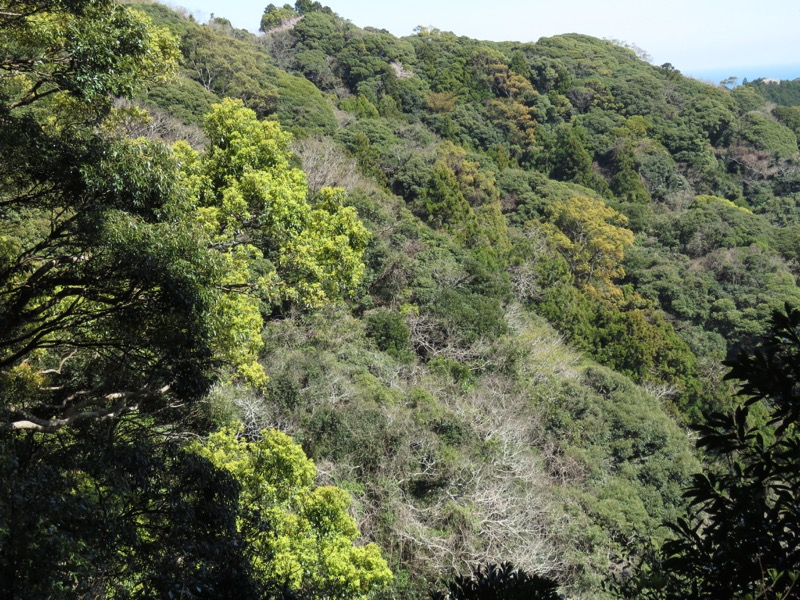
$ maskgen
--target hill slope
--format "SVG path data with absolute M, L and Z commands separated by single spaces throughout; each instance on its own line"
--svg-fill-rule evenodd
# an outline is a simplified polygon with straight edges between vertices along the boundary
M 65 596 L 87 584 L 111 596 L 165 589 L 189 573 L 213 587 L 234 571 L 245 596 L 278 592 L 278 586 L 336 597 L 423 598 L 439 579 L 484 561 L 504 561 L 556 580 L 569 598 L 610 598 L 604 584 L 669 535 L 662 524 L 685 514 L 684 488 L 701 467 L 688 426 L 734 403 L 721 361 L 757 343 L 774 308 L 800 303 L 800 167 L 794 106 L 776 107 L 757 85 L 718 89 L 684 77 L 668 64 L 655 67 L 614 43 L 572 33 L 529 44 L 482 42 L 427 28 L 405 38 L 352 24 L 314 1 L 265 10 L 262 36 L 235 29 L 222 17 L 203 24 L 158 4 L 132 4 L 129 52 L 160 56 L 177 70 L 171 79 L 148 75 L 133 99 L 118 98 L 137 87 L 97 63 L 52 57 L 52 77 L 24 94 L 27 63 L 0 81 L 3 156 L 0 253 L 3 315 L 0 361 L 4 445 L 0 455 L 7 506 L 33 503 L 36 521 L 8 557 L 24 556 L 31 573 L 51 553 L 54 586 Z M 77 13 L 66 18 L 33 20 L 31 27 L 75 26 L 81 35 L 117 39 L 117 22 L 95 26 Z M 16 56 L 67 35 L 33 35 L 0 17 Z M 97 582 L 80 583 L 95 546 L 108 551 Z M 97 530 L 62 522 L 61 514 L 83 516 L 95 507 L 105 516 Z M 274 471 L 297 476 L 294 485 L 267 481 Z M 167 31 L 149 38 L 142 14 Z M 3 540 L 15 540 L 13 520 L 0 522 Z M 260 434 L 269 427 L 291 434 L 303 451 L 282 436 Z M 376 542 L 394 573 L 392 583 L 376 548 L 359 542 Z M 166 548 L 155 563 L 149 547 Z
M 203 26 L 182 21 L 185 75 L 216 95 L 233 93 L 296 132 L 295 150 L 313 186 L 342 185 L 372 233 L 366 285 L 351 307 L 326 316 L 292 316 L 267 330 L 265 363 L 274 383 L 264 399 L 223 389 L 216 392 L 258 425 L 278 424 L 292 432 L 335 482 L 357 493 L 366 534 L 389 550 L 397 570 L 430 575 L 480 559 L 512 559 L 525 568 L 558 577 L 576 594 L 596 595 L 603 574 L 623 563 L 632 540 L 657 535 L 659 523 L 680 508 L 679 488 L 696 466 L 681 426 L 709 407 L 725 407 L 729 394 L 719 362 L 759 336 L 772 309 L 800 301 L 796 283 L 800 180 L 796 134 L 772 115 L 767 99 L 751 86 L 727 91 L 686 78 L 670 66 L 652 67 L 626 48 L 578 34 L 543 39 L 535 44 L 481 42 L 426 28 L 406 39 L 355 25 L 318 6 L 267 10 L 260 38 L 232 30 L 222 18 Z M 246 73 L 274 96 L 269 105 L 235 88 Z M 164 24 L 175 17 L 150 4 L 142 8 Z M 216 72 L 214 83 L 202 83 L 203 70 Z M 294 94 L 302 81 L 314 84 L 307 93 Z M 576 349 L 618 373 L 578 357 Z M 168 107 L 154 89 L 148 101 Z

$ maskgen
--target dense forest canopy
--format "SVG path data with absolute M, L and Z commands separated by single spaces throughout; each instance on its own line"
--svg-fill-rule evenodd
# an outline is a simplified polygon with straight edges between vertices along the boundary
M 205 23 L 159 4 L 87 0 L 9 0 L 0 13 L 0 596 L 24 598 L 557 598 L 790 598 L 798 581 L 797 337 L 800 330 L 800 100 L 796 83 L 755 81 L 728 90 L 686 78 L 669 63 L 656 67 L 622 44 L 577 34 L 543 38 L 534 44 L 482 42 L 427 27 L 400 39 L 383 30 L 357 27 L 316 1 L 266 7 L 257 36 L 216 17 Z

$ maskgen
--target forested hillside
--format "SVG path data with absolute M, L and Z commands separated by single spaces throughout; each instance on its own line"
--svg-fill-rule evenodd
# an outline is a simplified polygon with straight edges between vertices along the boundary
M 166 6 L 98 0 L 11 0 L 0 15 L 0 595 L 14 598 L 484 598 L 474 590 L 505 584 L 530 598 L 659 598 L 791 598 L 800 572 L 797 400 L 800 288 L 800 105 L 793 82 L 745 84 L 731 90 L 688 79 L 669 64 L 654 67 L 616 43 L 570 33 L 528 44 L 483 42 L 424 27 L 407 37 L 356 26 L 315 1 L 266 8 L 257 36 L 216 17 L 204 24 Z

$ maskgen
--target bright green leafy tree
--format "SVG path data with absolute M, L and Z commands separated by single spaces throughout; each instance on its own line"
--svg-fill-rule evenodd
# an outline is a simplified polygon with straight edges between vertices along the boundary
M 77 0 L 63 3 L 40 0 L 14 0 L 5 6 L 0 14 L 3 60 L 0 64 L 0 89 L 5 107 L 12 110 L 64 92 L 73 97 L 107 106 L 111 95 L 129 95 L 143 80 L 168 75 L 174 70 L 178 51 L 174 39 L 163 30 L 150 27 L 147 18 L 137 12 L 107 0 Z
M 246 543 L 257 575 L 266 580 L 273 580 L 312 597 L 346 600 L 367 598 L 372 591 L 386 586 L 392 579 L 392 575 L 376 544 L 355 547 L 354 543 L 359 534 L 357 525 L 348 512 L 351 501 L 347 493 L 335 486 L 314 487 L 316 469 L 312 461 L 305 456 L 301 447 L 285 434 L 275 430 L 263 431 L 261 439 L 250 443 L 242 439 L 232 430 L 223 430 L 210 436 L 206 445 L 196 445 L 196 452 L 217 466 L 230 472 L 242 486 L 237 526 Z
M 354 208 L 345 207 L 342 190 L 323 189 L 317 198 L 309 199 L 305 174 L 299 169 L 290 167 L 289 136 L 275 121 L 261 121 L 238 101 L 226 100 L 215 107 L 206 120 L 206 131 L 210 139 L 209 148 L 200 160 L 197 171 L 189 171 L 190 175 L 199 176 L 198 189 L 201 199 L 200 217 L 219 242 L 237 243 L 246 238 L 274 265 L 278 278 L 272 291 L 280 300 L 297 302 L 306 307 L 316 307 L 327 301 L 338 298 L 358 284 L 363 274 L 362 254 L 370 235 L 359 221 Z
M 565 201 L 559 200 L 547 207 L 549 222 L 547 229 L 556 245 L 568 261 L 577 282 L 584 285 L 599 283 L 610 287 L 612 278 L 621 277 L 624 273 L 621 264 L 625 249 L 633 243 L 633 233 L 624 226 L 628 223 L 626 217 L 606 205 L 602 201 L 585 196 L 575 196 Z

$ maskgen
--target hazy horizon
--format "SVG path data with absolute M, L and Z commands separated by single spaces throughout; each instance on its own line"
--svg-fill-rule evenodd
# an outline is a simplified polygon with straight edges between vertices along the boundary
M 769 65 L 751 66 L 738 68 L 734 67 L 728 67 L 686 70 L 683 74 L 697 79 L 711 82 L 716 84 L 723 80 L 733 76 L 737 78 L 740 85 L 744 79 L 751 81 L 761 78 L 771 78 L 787 80 L 792 80 L 800 77 L 800 63 L 788 65 Z
M 558 4 L 534 5 L 526 0 L 501 0 L 492 4 L 492 10 L 477 0 L 408 0 L 401 6 L 395 3 L 366 3 L 361 0 L 323 0 L 335 13 L 361 27 L 369 26 L 387 30 L 399 37 L 411 35 L 417 25 L 430 26 L 472 38 L 495 41 L 535 42 L 540 38 L 575 32 L 601 38 L 622 40 L 640 47 L 651 55 L 653 64 L 671 63 L 684 74 L 716 83 L 731 76 L 750 80 L 760 77 L 793 79 L 800 76 L 800 49 L 793 26 L 800 21 L 800 4 L 793 0 L 767 0 L 756 7 L 747 0 L 674 0 L 668 7 L 631 0 L 609 0 L 601 5 L 591 0 L 565 0 Z M 215 0 L 173 0 L 164 4 L 185 7 L 202 23 L 212 14 L 229 19 L 238 28 L 256 32 L 267 1 L 245 0 L 225 4 Z

